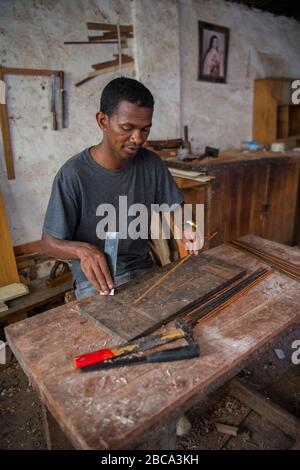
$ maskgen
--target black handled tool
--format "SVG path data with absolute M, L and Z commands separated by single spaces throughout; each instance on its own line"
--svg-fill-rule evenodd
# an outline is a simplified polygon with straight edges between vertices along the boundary
M 194 344 L 182 347 L 175 348 L 152 353 L 147 355 L 143 354 L 134 354 L 125 356 L 121 356 L 88 366 L 81 369 L 82 372 L 89 372 L 109 368 L 118 367 L 137 364 L 144 363 L 149 362 L 147 363 L 163 362 L 183 360 L 189 359 L 200 356 L 200 349 L 198 344 L 194 343 Z

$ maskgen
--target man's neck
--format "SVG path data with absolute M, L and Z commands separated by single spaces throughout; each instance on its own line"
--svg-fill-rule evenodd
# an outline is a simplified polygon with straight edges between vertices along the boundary
M 102 141 L 102 142 L 95 146 L 90 149 L 90 153 L 92 158 L 100 165 L 105 168 L 115 170 L 120 169 L 126 167 L 128 163 L 128 159 L 121 158 L 120 156 L 116 154 L 109 148 L 104 144 L 106 143 Z

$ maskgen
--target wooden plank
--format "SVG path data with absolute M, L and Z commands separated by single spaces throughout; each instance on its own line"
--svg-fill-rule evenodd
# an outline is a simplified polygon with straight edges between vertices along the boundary
M 154 284 L 164 273 L 169 271 L 175 264 L 170 264 L 160 269 L 144 275 L 141 280 L 134 280 L 128 285 L 115 289 L 116 296 L 104 296 L 96 295 L 83 300 L 78 307 L 81 314 L 97 324 L 101 324 L 111 335 L 124 340 L 129 340 L 138 335 L 145 334 L 167 321 L 171 317 L 179 310 L 205 294 L 215 292 L 226 281 L 241 273 L 242 269 L 231 264 L 206 255 L 202 254 L 197 257 L 193 256 L 168 277 L 138 304 L 134 306 L 133 301 L 139 297 L 146 289 Z
M 102 40 L 118 39 L 117 32 L 117 31 L 115 32 L 106 32 L 99 36 L 88 36 L 88 40 L 92 42 Z M 123 33 L 125 32 L 121 33 L 122 37 L 128 39 L 133 38 L 133 34 L 131 33 Z
M 268 145 L 275 141 L 277 137 L 277 101 L 273 96 L 271 90 L 278 93 L 281 88 L 281 84 L 277 81 L 267 80 L 254 80 L 254 92 L 253 115 L 253 138 L 259 142 Z
M 294 195 L 298 193 L 299 183 L 299 169 L 296 162 L 292 163 L 286 163 L 285 165 L 277 164 L 269 165 L 270 173 L 268 184 L 267 203 L 268 205 L 262 237 L 271 240 L 275 240 L 280 243 L 289 244 L 293 243 L 295 225 L 297 213 L 297 199 Z
M 37 240 L 35 241 L 34 241 L 19 245 L 17 245 L 13 247 L 15 256 L 19 256 L 33 254 L 41 253 L 42 251 L 42 240 Z
M 2 103 L 0 101 L 0 119 L 2 136 L 3 142 L 5 162 L 6 162 L 7 176 L 9 180 L 15 179 L 15 174 L 12 148 L 10 132 L 8 114 L 6 102 Z M 4 69 L 0 64 L 0 80 L 4 82 Z
M 17 268 L 16 262 L 10 237 L 9 229 L 6 215 L 2 193 L 0 187 L 0 287 L 20 281 L 18 273 Z
M 59 71 L 52 70 L 48 69 L 38 69 L 24 68 L 4 67 L 3 69 L 3 73 L 6 74 L 20 75 L 29 76 L 46 76 L 50 77 L 53 74 L 59 75 Z
M 264 396 L 249 386 L 244 384 L 237 379 L 233 379 L 229 385 L 229 393 L 253 410 L 265 418 L 280 429 L 285 433 L 295 438 L 297 437 L 300 429 L 300 421 L 284 409 L 273 402 L 269 398 Z
M 93 68 L 96 70 L 101 70 L 109 68 L 113 66 L 118 66 L 119 64 L 119 59 L 117 58 L 110 61 L 107 61 L 105 62 L 92 65 L 92 69 Z M 121 59 L 122 57 L 122 65 L 128 63 L 130 63 L 134 61 L 132 57 L 122 54 Z
M 187 179 L 186 178 L 174 177 L 176 184 L 180 189 L 185 189 L 196 188 L 204 185 L 205 183 L 198 181 Z
M 94 30 L 113 31 L 117 31 L 117 27 L 115 24 L 99 23 L 92 22 L 88 22 L 87 24 L 87 28 L 90 30 Z M 120 25 L 120 32 L 123 33 L 123 32 L 128 33 L 133 33 L 133 27 L 130 25 Z
M 104 73 L 115 71 L 118 71 L 119 69 L 119 64 L 115 65 L 108 66 L 105 68 L 93 71 L 89 73 L 88 74 L 88 78 L 93 78 Z M 121 68 L 130 67 L 133 65 L 134 61 L 133 59 L 129 60 L 125 60 L 121 65 Z
M 157 233 L 161 234 L 163 229 L 160 214 L 156 212 L 153 212 L 151 220 L 150 234 L 151 240 L 149 243 L 155 254 L 158 259 L 158 265 L 163 266 L 168 265 L 171 261 L 170 254 L 170 250 L 167 238 L 163 238 L 162 234 L 158 239 L 153 234 L 153 229 Z
M 28 286 L 24 284 L 20 283 L 14 283 L 1 287 L 0 288 L 0 302 L 5 302 L 28 294 L 29 292 Z
M 272 241 L 259 237 L 255 235 L 250 234 L 240 238 L 240 240 L 248 243 L 255 248 L 264 251 L 269 254 L 280 258 L 286 261 L 300 266 L 300 251 L 298 247 L 291 247 Z
M 95 45 L 96 44 L 117 44 L 118 42 L 119 41 L 111 40 L 100 40 L 96 41 L 67 41 L 63 43 L 66 45 L 76 45 L 91 44 Z M 127 43 L 125 41 L 121 40 L 121 44 L 124 48 Z
M 215 425 L 218 432 L 228 435 L 233 436 L 237 436 L 238 434 L 239 429 L 237 426 L 233 426 L 222 423 L 216 422 Z
M 278 107 L 278 138 L 282 139 L 287 138 L 288 138 L 289 134 L 289 112 L 290 108 L 289 105 L 283 105 Z
M 90 80 L 102 74 L 107 72 L 118 71 L 119 69 L 119 65 L 114 65 L 116 66 L 111 66 L 106 68 L 106 69 L 94 71 L 94 72 L 89 73 L 87 77 L 80 81 L 76 83 L 75 84 L 76 87 L 80 86 Z M 122 64 L 122 68 L 130 66 L 133 64 L 133 61 L 129 61 L 131 62 L 123 63 Z

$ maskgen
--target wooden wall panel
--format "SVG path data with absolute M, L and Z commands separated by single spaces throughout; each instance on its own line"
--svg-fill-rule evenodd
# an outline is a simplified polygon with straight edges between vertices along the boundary
M 293 221 L 296 221 L 297 199 L 294 195 L 298 195 L 299 173 L 299 166 L 296 162 L 283 165 L 275 164 L 269 166 L 268 197 L 268 203 L 269 207 L 267 213 L 267 217 L 262 236 L 265 238 L 286 244 L 291 244 L 294 234 L 294 226 Z

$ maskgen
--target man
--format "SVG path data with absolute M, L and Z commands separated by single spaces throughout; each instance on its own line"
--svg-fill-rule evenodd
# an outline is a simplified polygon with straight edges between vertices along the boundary
M 153 265 L 149 252 L 147 239 L 133 239 L 129 237 L 119 240 L 116 276 L 113 280 L 107 264 L 104 252 L 104 237 L 98 234 L 99 224 L 104 215 L 104 208 L 109 204 L 113 206 L 117 220 L 124 220 L 124 215 L 119 206 L 120 197 L 126 196 L 128 207 L 141 202 L 151 214 L 151 204 L 183 204 L 182 196 L 165 165 L 157 155 L 142 147 L 148 137 L 151 128 L 154 102 L 152 94 L 144 85 L 133 79 L 123 77 L 112 80 L 104 89 L 100 101 L 100 111 L 96 115 L 97 122 L 103 134 L 102 142 L 81 152 L 67 161 L 59 171 L 55 178 L 43 228 L 43 239 L 44 251 L 55 258 L 72 260 L 72 270 L 77 298 L 100 292 L 107 294 L 114 286 L 119 285 L 149 270 Z M 189 242 L 195 238 L 195 232 L 191 231 L 185 242 Z

